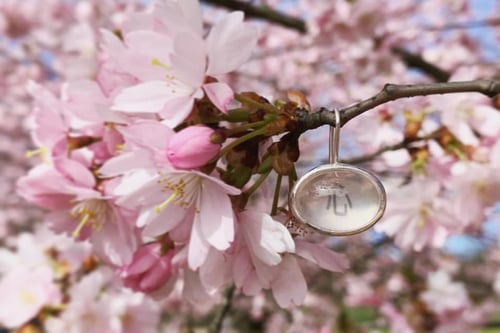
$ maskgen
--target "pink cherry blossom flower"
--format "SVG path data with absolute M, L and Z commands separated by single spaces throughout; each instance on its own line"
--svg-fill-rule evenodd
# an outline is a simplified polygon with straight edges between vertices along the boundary
M 500 116 L 495 108 L 489 105 L 489 99 L 484 96 L 465 94 L 454 94 L 456 95 L 436 96 L 430 97 L 433 105 L 436 109 L 441 111 L 442 122 L 463 144 L 475 145 L 479 145 L 479 139 L 474 132 L 489 137 L 497 137 L 500 133 Z
M 108 292 L 109 303 L 113 317 L 113 327 L 116 332 L 127 333 L 134 333 L 138 332 L 145 333 L 157 333 L 159 324 L 161 317 L 161 307 L 158 303 L 143 293 L 132 293 L 125 289 L 118 292 Z
M 276 221 L 270 215 L 258 212 L 245 211 L 239 214 L 239 226 L 245 242 L 252 256 L 258 258 L 261 262 L 270 266 L 277 265 L 282 259 L 281 254 L 287 252 L 295 252 L 295 244 L 289 232 L 284 225 Z
M 228 185 L 218 179 L 196 171 L 159 170 L 155 173 L 147 172 L 138 172 L 124 176 L 121 183 L 117 188 L 116 194 L 121 196 L 117 204 L 133 207 L 139 207 L 140 211 L 137 223 L 137 227 L 144 227 L 143 236 L 154 237 L 172 231 L 177 228 L 183 228 L 192 224 L 189 241 L 188 262 L 191 269 L 196 269 L 204 262 L 211 246 L 222 251 L 229 247 L 234 238 L 234 221 L 231 203 L 228 195 L 240 194 L 239 190 Z M 143 182 L 139 188 L 135 185 L 138 181 Z
M 269 215 L 255 211 L 246 210 L 238 215 L 241 239 L 241 243 L 234 256 L 233 263 L 233 271 L 235 284 L 247 295 L 256 295 L 262 288 L 271 290 L 279 306 L 284 307 L 303 304 L 307 289 L 307 285 L 297 260 L 297 256 L 307 259 L 325 269 L 337 272 L 345 270 L 347 266 L 347 260 L 344 256 L 331 251 L 319 244 L 310 243 L 300 239 L 293 240 L 289 232 L 284 225 L 276 221 Z
M 295 251 L 295 245 L 287 229 L 280 223 L 274 220 L 268 215 L 260 212 L 244 211 L 238 215 L 241 229 L 242 243 L 235 254 L 233 271 L 235 284 L 247 295 L 256 295 L 262 288 L 271 289 L 276 300 L 280 306 L 287 307 L 293 304 L 299 304 L 303 301 L 307 288 L 304 277 L 295 258 L 284 254 Z
M 232 99 L 233 91 L 227 84 L 221 82 L 209 83 L 204 83 L 206 75 L 220 75 L 233 71 L 243 64 L 248 59 L 257 39 L 257 33 L 255 29 L 243 23 L 243 13 L 235 12 L 228 15 L 221 20 L 213 27 L 206 40 L 203 40 L 199 26 L 194 27 L 192 23 L 184 21 L 190 18 L 199 16 L 199 5 L 194 1 L 189 1 L 189 6 L 185 6 L 173 1 L 167 1 L 165 5 L 171 10 L 167 17 L 177 16 L 171 21 L 166 21 L 163 17 L 158 18 L 171 34 L 173 41 L 173 52 L 169 63 L 159 63 L 153 55 L 151 58 L 153 63 L 166 76 L 166 80 L 149 80 L 125 89 L 116 97 L 113 109 L 118 111 L 129 112 L 158 113 L 170 127 L 174 127 L 184 120 L 190 113 L 195 99 L 201 98 L 204 90 L 209 99 L 222 111 L 226 113 L 226 104 Z M 163 12 L 161 7 L 157 7 L 158 11 Z
M 53 231 L 69 234 L 80 240 L 90 239 L 95 251 L 105 260 L 118 265 L 127 263 L 131 258 L 137 242 L 136 235 L 124 209 L 114 205 L 113 201 L 108 199 L 106 191 L 107 185 L 101 184 L 104 193 L 95 190 L 96 182 L 94 175 L 83 165 L 75 160 L 64 158 L 58 158 L 55 162 L 56 169 L 46 165 L 40 165 L 31 170 L 29 174 L 18 181 L 18 194 L 41 207 L 51 210 L 46 218 Z
M 50 305 L 57 306 L 61 300 L 61 295 L 59 289 L 54 283 L 54 276 L 50 268 L 42 266 L 35 269 L 30 269 L 20 266 L 9 272 L 0 280 L 0 292 L 2 296 L 0 299 L 0 324 L 8 328 L 17 328 L 31 319 L 36 316 L 43 306 Z
M 105 298 L 103 292 L 111 280 L 112 272 L 108 269 L 99 269 L 85 276 L 79 281 L 71 286 L 69 290 L 70 301 L 60 316 L 49 318 L 45 324 L 49 331 L 54 333 L 73 332 L 113 332 L 112 327 L 114 319 L 111 311 L 110 300 Z
M 442 187 L 438 181 L 430 179 L 414 178 L 411 183 L 402 187 L 395 188 L 388 191 L 388 203 L 385 215 L 379 223 L 375 225 L 375 231 L 384 232 L 390 236 L 394 236 L 396 244 L 405 249 L 413 249 L 417 251 L 421 250 L 426 246 L 439 247 L 443 245 L 449 235 L 453 232 L 460 230 L 460 225 L 456 223 L 456 219 L 450 210 L 447 200 L 441 197 Z
M 176 169 L 192 169 L 203 166 L 209 161 L 216 156 L 220 149 L 222 138 L 217 134 L 215 130 L 205 126 L 190 126 L 174 134 L 171 138 L 168 144 L 166 153 L 169 161 Z
M 229 195 L 239 195 L 240 190 L 226 184 L 218 178 L 196 171 L 183 171 L 173 169 L 165 156 L 166 149 L 172 130 L 160 123 L 143 121 L 122 130 L 127 144 L 131 143 L 131 151 L 110 160 L 100 168 L 100 173 L 105 176 L 123 175 L 113 194 L 119 197 L 117 204 L 140 210 L 136 224 L 138 228 L 143 228 L 142 233 L 144 237 L 155 237 L 171 231 L 174 235 L 187 233 L 178 231 L 189 231 L 188 265 L 193 269 L 198 268 L 205 260 L 211 246 L 220 251 L 227 249 L 234 238 L 234 223 L 233 212 Z M 185 242 L 185 237 L 178 241 Z M 139 161 L 136 156 L 142 156 Z
M 469 306 L 470 301 L 464 284 L 460 282 L 452 282 L 450 275 L 446 272 L 441 270 L 429 274 L 427 278 L 427 290 L 421 294 L 421 298 L 426 304 L 430 308 L 437 314 L 443 314 L 447 312 L 458 311 Z
M 489 164 L 482 164 L 474 162 L 457 162 L 451 168 L 451 176 L 447 184 L 448 188 L 453 192 L 453 200 L 452 207 L 454 212 L 457 217 L 457 223 L 459 223 L 465 228 L 470 227 L 475 228 L 479 227 L 486 217 L 486 209 L 488 208 L 500 199 L 500 178 L 498 168 L 493 167 Z

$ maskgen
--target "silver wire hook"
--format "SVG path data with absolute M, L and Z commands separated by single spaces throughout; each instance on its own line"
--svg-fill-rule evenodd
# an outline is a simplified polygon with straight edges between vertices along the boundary
M 329 143 L 329 162 L 330 164 L 334 164 L 338 163 L 339 146 L 340 134 L 340 127 L 341 129 L 340 122 L 341 124 L 340 118 L 340 114 L 338 110 L 339 109 L 334 109 L 335 117 L 335 126 L 330 126 Z

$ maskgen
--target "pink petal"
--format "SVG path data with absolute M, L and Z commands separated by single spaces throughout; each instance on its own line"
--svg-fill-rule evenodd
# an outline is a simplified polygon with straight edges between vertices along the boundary
M 166 283 L 171 274 L 171 270 L 168 263 L 159 259 L 154 267 L 141 279 L 140 284 L 140 288 L 146 291 L 150 290 L 153 291 L 158 289 L 165 283 Z
M 113 110 L 125 112 L 144 113 L 155 113 L 160 111 L 164 105 L 171 97 L 171 91 L 168 87 L 166 81 L 150 81 L 123 89 L 116 97 L 113 104 L 112 109 Z
M 102 122 L 103 118 L 98 109 L 97 106 L 107 105 L 108 103 L 100 87 L 96 82 L 88 80 L 81 80 L 79 81 L 75 81 L 68 83 L 65 87 L 65 93 L 68 99 L 67 108 L 79 118 L 86 121 L 93 122 Z
M 174 52 L 171 58 L 172 68 L 172 74 L 174 77 L 174 81 L 177 80 L 193 88 L 198 88 L 202 86 L 204 79 L 206 67 L 206 61 L 205 46 L 202 37 L 185 31 L 176 36 L 174 43 Z
M 33 135 L 36 143 L 41 146 L 51 147 L 62 138 L 65 138 L 69 128 L 67 121 L 63 116 L 62 108 L 60 100 L 55 97 L 50 91 L 38 84 L 32 81 L 29 81 L 27 87 L 28 92 L 33 96 L 35 105 L 34 116 L 35 127 Z
M 216 107 L 224 113 L 227 113 L 227 109 L 226 107 L 234 98 L 234 94 L 231 88 L 227 84 L 220 82 L 211 83 L 205 84 L 204 83 L 203 88 L 207 96 L 212 102 Z
M 322 268 L 334 272 L 343 272 L 349 267 L 349 263 L 346 256 L 342 254 L 333 251 L 319 244 L 311 243 L 307 242 L 303 240 L 296 239 L 295 242 L 297 255 L 317 264 Z
M 158 2 L 154 11 L 156 21 L 164 25 L 170 34 L 174 35 L 178 32 L 185 31 L 189 31 L 201 37 L 203 33 L 203 21 L 201 9 L 198 0 L 183 0 L 181 1 L 164 1 Z
M 247 24 L 243 23 L 243 12 L 233 12 L 225 17 L 212 28 L 207 39 L 207 47 L 209 63 L 208 64 L 207 74 L 214 75 L 225 74 L 238 68 L 249 59 L 252 51 L 255 48 L 258 36 L 256 28 Z
M 183 220 L 173 229 L 168 233 L 172 241 L 180 243 L 187 243 L 189 240 L 194 218 L 195 210 L 193 209 L 189 209 Z M 186 254 L 187 256 L 187 252 L 185 250 Z M 186 249 L 187 250 L 187 246 Z
M 229 195 L 239 195 L 241 192 L 241 190 L 232 186 L 227 184 L 221 180 L 212 176 L 205 174 L 201 172 L 192 170 L 193 171 L 189 171 L 190 173 L 194 173 L 201 177 L 202 177 L 207 180 L 215 186 L 217 186 L 219 192 L 220 191 L 225 191 L 223 192 Z
M 202 186 L 201 199 L 201 204 L 199 208 L 200 211 L 195 218 L 199 218 L 203 237 L 214 247 L 219 250 L 224 250 L 229 247 L 234 238 L 234 221 L 233 212 L 230 200 L 228 196 L 222 192 L 214 185 L 208 182 L 207 182 Z
M 115 189 L 113 194 L 120 197 L 116 202 L 116 203 L 122 206 L 130 208 L 155 205 L 159 203 L 164 195 L 157 183 L 158 175 L 148 170 L 139 169 L 138 171 L 134 171 L 127 175 Z
M 44 221 L 49 227 L 54 232 L 62 234 L 71 235 L 78 225 L 78 221 L 71 217 L 69 211 L 65 210 L 59 210 L 48 213 Z M 77 239 L 80 240 L 87 240 L 91 233 L 91 229 L 89 226 L 85 226 L 81 231 Z
M 193 304 L 201 305 L 206 304 L 210 301 L 210 294 L 208 294 L 201 283 L 198 273 L 189 269 L 184 269 L 184 284 L 183 289 L 182 296 Z
M 113 177 L 124 174 L 132 170 L 144 168 L 150 168 L 155 167 L 150 158 L 150 154 L 145 150 L 135 150 L 137 151 L 127 152 L 107 160 L 99 170 L 99 175 L 102 177 Z
M 141 30 L 128 33 L 124 35 L 124 41 L 128 48 L 126 54 L 117 59 L 121 65 L 123 69 L 132 74 L 141 81 L 158 80 L 164 79 L 165 75 L 165 69 L 159 66 L 153 65 L 153 60 L 157 60 L 163 65 L 168 66 L 170 62 L 169 56 L 173 50 L 173 42 L 170 37 L 153 31 Z
M 163 119 L 162 123 L 163 123 L 172 128 L 176 127 L 178 125 L 184 121 L 190 114 L 192 110 L 194 103 L 194 97 L 190 93 L 185 95 L 181 96 L 180 95 L 166 102 L 162 109 L 159 113 Z
M 54 165 L 55 169 L 68 178 L 76 184 L 89 189 L 94 188 L 96 180 L 92 172 L 80 163 L 71 159 L 63 157 L 59 157 L 54 159 Z
M 125 127 L 118 127 L 119 132 L 123 135 L 127 142 L 131 142 L 147 150 L 155 149 L 162 152 L 166 151 L 167 144 L 171 137 L 174 133 L 172 129 L 157 121 L 146 120 L 142 120 Z
M 114 217 L 109 219 L 103 223 L 101 229 L 93 232 L 90 239 L 93 246 L 93 250 L 97 253 L 99 257 L 107 261 L 113 265 L 120 266 L 128 264 L 132 259 L 133 254 L 137 247 L 137 238 L 132 227 L 125 221 L 116 215 Z M 118 214 L 118 212 L 114 211 L 111 214 Z
M 200 224 L 201 222 L 199 216 L 199 212 L 195 217 L 191 232 L 191 238 L 189 243 L 188 252 L 188 265 L 191 269 L 195 270 L 201 266 L 205 261 L 209 251 L 210 245 L 203 236 Z
M 279 306 L 283 308 L 289 307 L 293 305 L 297 306 L 302 304 L 305 298 L 307 291 L 307 284 L 299 266 L 295 258 L 290 255 L 286 255 L 283 259 L 279 267 L 276 278 L 272 281 L 272 293 Z
M 241 230 L 247 245 L 253 256 L 257 257 L 260 261 L 266 265 L 273 266 L 281 262 L 281 253 L 294 251 L 294 243 L 292 238 L 285 226 L 273 220 L 269 215 L 262 213 L 250 211 L 245 211 L 239 214 Z
M 218 289 L 225 284 L 230 281 L 231 275 L 231 267 L 228 256 L 221 252 L 211 249 L 204 264 L 200 268 L 199 273 L 201 282 L 204 287 L 209 293 L 214 292 Z
M 173 204 L 173 203 L 162 209 L 159 214 L 153 209 L 149 208 L 147 213 L 141 214 L 137 222 L 137 225 L 146 225 L 145 229 L 143 230 L 142 235 L 148 237 L 155 237 L 163 234 L 175 228 L 178 224 L 182 222 L 187 213 L 186 208 Z M 143 217 L 145 219 L 143 222 Z
M 244 283 L 246 278 L 253 270 L 253 265 L 248 251 L 246 248 L 242 248 L 236 255 L 234 260 L 233 273 L 233 277 L 235 285 L 240 288 L 242 287 Z

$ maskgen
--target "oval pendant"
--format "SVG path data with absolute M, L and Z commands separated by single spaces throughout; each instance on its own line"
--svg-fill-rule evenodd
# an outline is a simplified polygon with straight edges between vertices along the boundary
M 338 163 L 320 166 L 309 172 L 296 182 L 289 196 L 289 206 L 292 213 L 299 222 L 303 223 L 317 231 L 330 235 L 351 235 L 364 231 L 374 225 L 382 216 L 386 206 L 386 195 L 382 184 L 376 177 L 366 170 L 345 164 Z
M 336 120 L 336 126 L 330 130 L 330 164 L 320 166 L 308 172 L 294 184 L 289 196 L 289 208 L 294 217 L 300 222 L 319 232 L 333 236 L 350 235 L 362 232 L 374 225 L 383 216 L 386 206 L 386 194 L 382 183 L 370 172 L 361 168 L 338 162 L 338 154 L 340 127 L 340 118 L 338 110 L 335 110 Z

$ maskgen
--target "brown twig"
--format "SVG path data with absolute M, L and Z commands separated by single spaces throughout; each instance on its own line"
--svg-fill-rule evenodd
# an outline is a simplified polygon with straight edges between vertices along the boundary
M 267 6 L 255 6 L 250 3 L 246 3 L 235 0 L 202 0 L 203 2 L 226 8 L 233 10 L 239 10 L 244 12 L 247 17 L 262 19 L 269 22 L 303 33 L 307 32 L 306 23 L 302 19 L 290 16 Z
M 478 92 L 490 97 L 493 97 L 500 93 L 500 79 L 491 79 L 489 80 L 481 80 L 454 82 L 425 84 L 405 85 L 386 84 L 382 90 L 372 97 L 341 109 L 340 108 L 341 125 L 369 110 L 388 102 L 403 98 L 428 95 L 458 93 L 469 92 Z M 335 125 L 335 115 L 333 111 L 326 108 L 320 108 L 317 112 L 311 113 L 300 111 L 297 112 L 299 131 L 303 132 L 307 130 L 314 129 L 323 125 Z
M 235 285 L 231 285 L 226 291 L 224 295 L 223 301 L 218 311 L 215 316 L 209 331 L 211 333 L 219 333 L 221 332 L 224 320 L 231 308 L 232 304 L 232 299 L 236 288 Z
M 428 140 L 437 137 L 441 130 L 439 129 L 426 135 L 421 137 L 417 137 L 409 139 L 405 139 L 402 141 L 396 144 L 385 146 L 380 148 L 376 151 L 372 153 L 360 156 L 342 160 L 343 163 L 352 164 L 357 164 L 367 162 L 384 153 L 389 151 L 393 151 L 405 148 L 409 148 L 413 144 L 419 142 Z
M 454 30 L 459 29 L 470 29 L 490 27 L 499 26 L 500 24 L 500 17 L 493 17 L 482 20 L 471 21 L 459 22 L 453 22 L 438 26 L 428 26 L 424 27 L 425 30 L 436 31 Z
M 394 54 L 398 55 L 405 64 L 409 67 L 415 68 L 420 70 L 429 76 L 433 78 L 438 82 L 447 82 L 451 76 L 450 73 L 427 61 L 424 58 L 417 54 L 415 54 L 401 47 L 396 46 L 391 49 Z

